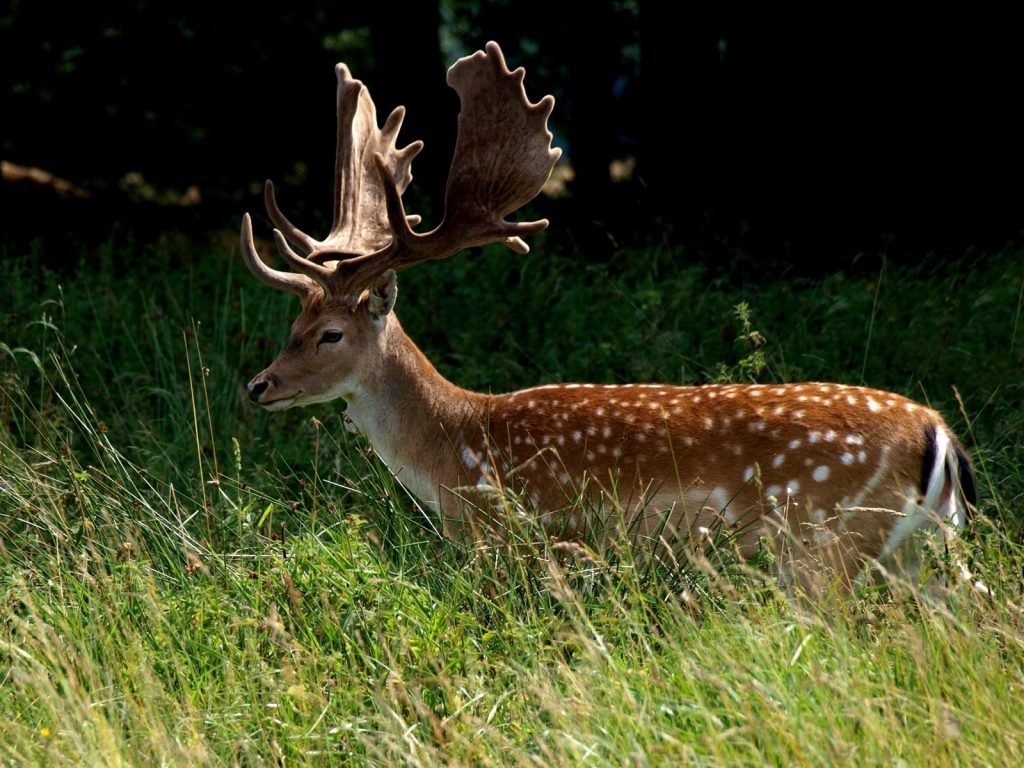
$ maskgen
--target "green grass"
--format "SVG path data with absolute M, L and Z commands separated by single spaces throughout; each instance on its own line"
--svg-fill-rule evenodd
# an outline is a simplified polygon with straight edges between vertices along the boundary
M 398 311 L 406 328 L 445 373 L 462 385 L 496 391 L 551 381 L 837 380 L 894 389 L 937 406 L 964 437 L 981 476 L 981 515 L 964 536 L 965 555 L 996 593 L 990 601 L 958 588 L 944 605 L 921 604 L 910 595 L 863 594 L 853 601 L 798 611 L 756 576 L 741 571 L 727 577 L 689 563 L 687 587 L 663 574 L 555 549 L 527 562 L 499 550 L 467 550 L 441 540 L 413 501 L 342 427 L 339 406 L 266 415 L 246 404 L 241 384 L 275 355 L 296 309 L 292 297 L 265 289 L 241 269 L 237 254 L 180 240 L 140 245 L 121 236 L 62 278 L 40 268 L 29 254 L 7 254 L 0 340 L 0 758 L 10 765 L 458 765 L 786 764 L 1020 765 L 1024 758 L 1024 614 L 1022 592 L 1024 509 L 1024 352 L 1022 251 L 967 256 L 958 264 L 912 269 L 879 263 L 871 278 L 837 273 L 820 279 L 726 280 L 666 246 L 625 254 L 613 264 L 585 264 L 577 254 L 483 252 L 403 273 Z

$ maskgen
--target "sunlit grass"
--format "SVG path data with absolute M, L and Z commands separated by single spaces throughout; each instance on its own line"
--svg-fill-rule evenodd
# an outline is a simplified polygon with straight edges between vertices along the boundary
M 399 311 L 410 334 L 461 384 L 498 390 L 556 379 L 697 381 L 703 378 L 838 379 L 894 388 L 939 406 L 968 441 L 980 474 L 981 514 L 963 538 L 964 554 L 994 592 L 990 600 L 958 585 L 946 601 L 924 603 L 900 589 L 817 606 L 793 606 L 754 570 L 717 568 L 700 558 L 674 569 L 638 568 L 631 558 L 541 542 L 528 558 L 506 548 L 457 546 L 438 537 L 437 526 L 328 408 L 268 416 L 247 407 L 239 384 L 273 357 L 294 311 L 291 301 L 223 268 L 223 253 L 184 260 L 184 243 L 156 245 L 154 257 L 182 279 L 156 284 L 147 269 L 115 271 L 118 244 L 61 290 L 28 263 L 12 266 L 0 358 L 0 757 L 10 765 L 395 764 L 565 765 L 794 764 L 1019 765 L 1024 759 L 1024 616 L 1022 612 L 1022 351 L 1014 323 L 1021 293 L 1020 253 L 1009 253 L 943 276 L 888 266 L 883 285 L 835 276 L 819 282 L 736 287 L 707 281 L 665 249 L 635 255 L 622 265 L 575 268 L 573 259 L 517 263 L 483 259 L 415 271 L 404 281 Z M 480 285 L 502 285 L 502 306 Z

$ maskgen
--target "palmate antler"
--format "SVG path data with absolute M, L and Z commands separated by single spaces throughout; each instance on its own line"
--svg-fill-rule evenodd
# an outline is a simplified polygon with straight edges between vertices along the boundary
M 509 70 L 498 44 L 489 41 L 484 50 L 458 60 L 448 71 L 447 82 L 460 96 L 459 130 L 447 185 L 443 220 L 434 230 L 420 235 L 410 229 L 421 219 L 406 215 L 401 197 L 412 178 L 411 163 L 424 145 L 418 140 L 399 150 L 395 142 L 404 117 L 404 107 L 397 107 L 378 130 L 375 107 L 367 89 L 341 63 L 337 67 L 338 133 L 333 227 L 325 240 L 316 240 L 292 225 L 277 206 L 271 181 L 265 189 L 266 210 L 277 227 L 273 233 L 279 253 L 299 274 L 278 271 L 265 266 L 256 253 L 249 214 L 243 216 L 241 240 L 243 255 L 251 271 L 264 283 L 307 297 L 322 291 L 353 303 L 375 279 L 389 269 L 401 270 L 421 262 L 446 258 L 465 248 L 499 241 L 520 254 L 530 250 L 520 236 L 542 231 L 548 220 L 514 223 L 505 218 L 537 196 L 562 151 L 551 147 L 552 136 L 546 124 L 555 102 L 551 95 L 531 104 L 523 88 L 524 69 Z

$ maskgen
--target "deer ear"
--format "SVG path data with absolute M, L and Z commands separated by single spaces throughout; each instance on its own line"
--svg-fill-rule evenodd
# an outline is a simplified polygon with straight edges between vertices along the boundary
M 368 306 L 371 316 L 375 318 L 381 318 L 390 313 L 394 306 L 397 296 L 397 275 L 394 269 L 389 269 L 377 278 L 369 290 Z

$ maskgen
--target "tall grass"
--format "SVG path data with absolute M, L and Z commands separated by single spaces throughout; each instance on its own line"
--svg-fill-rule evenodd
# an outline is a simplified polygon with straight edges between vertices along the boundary
M 991 600 L 957 588 L 943 604 L 921 603 L 913 595 L 865 593 L 853 601 L 797 609 L 751 573 L 725 577 L 708 570 L 699 592 L 664 574 L 555 545 L 526 560 L 502 550 L 462 547 L 441 540 L 432 521 L 341 423 L 337 406 L 269 415 L 247 407 L 240 384 L 274 355 L 294 312 L 290 297 L 258 287 L 225 252 L 175 240 L 146 246 L 117 239 L 63 281 L 17 253 L 8 258 L 0 360 L 0 758 L 12 765 L 393 764 L 569 765 L 796 764 L 1019 765 L 1024 758 L 1024 616 L 1022 612 L 1022 356 L 1016 328 L 1022 286 L 1021 251 L 978 257 L 940 273 L 888 265 L 884 275 L 734 284 L 686 262 L 668 247 L 626 255 L 613 265 L 582 265 L 576 257 L 475 255 L 403 274 L 399 313 L 411 334 L 459 384 L 497 391 L 552 380 L 689 382 L 729 378 L 862 380 L 930 401 L 965 435 L 980 471 L 983 513 L 964 537 L 965 554 L 994 590 Z

